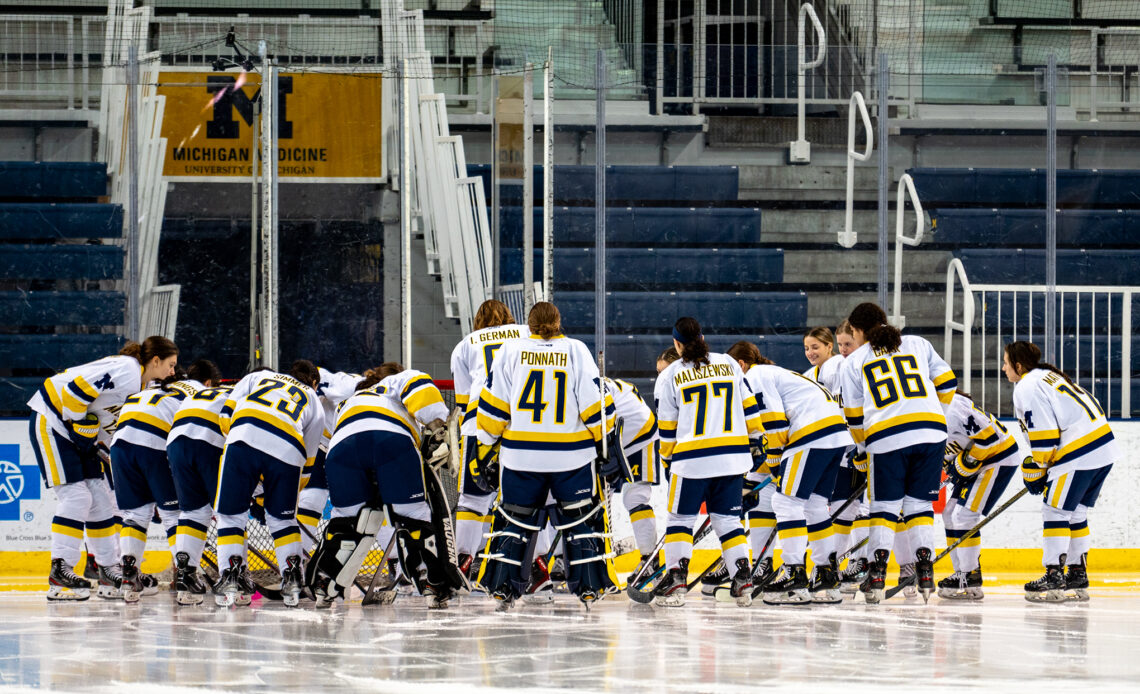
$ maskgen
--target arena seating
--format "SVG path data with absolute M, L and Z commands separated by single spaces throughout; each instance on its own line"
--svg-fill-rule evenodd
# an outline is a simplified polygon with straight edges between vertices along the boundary
M 122 236 L 123 212 L 120 206 L 98 202 L 107 193 L 106 168 L 104 164 L 63 162 L 0 162 L 0 229 L 0 278 L 5 288 L 0 293 L 0 412 L 24 412 L 24 404 L 47 375 L 72 365 L 114 353 L 122 343 L 120 334 L 125 312 L 125 295 L 119 291 L 107 291 L 100 282 L 124 277 L 124 251 L 111 241 Z
M 1046 173 L 1044 169 L 968 168 L 913 168 L 908 171 L 914 180 L 917 192 L 925 208 L 936 208 L 943 205 L 987 206 L 1042 206 L 1046 196 Z M 1062 169 L 1057 172 L 1057 204 L 1071 204 L 1089 208 L 1112 206 L 1135 207 L 1140 200 L 1135 193 L 1140 187 L 1140 170 L 1090 170 Z
M 761 209 L 753 208 L 665 207 L 611 207 L 606 210 L 606 236 L 608 244 L 625 245 L 635 244 L 652 247 L 691 246 L 695 238 L 706 245 L 731 246 L 760 244 Z M 596 231 L 595 210 L 592 206 L 580 207 L 555 206 L 554 221 L 558 245 L 594 244 Z M 517 247 L 521 246 L 522 210 L 521 206 L 504 206 L 502 210 L 503 229 L 501 239 L 503 246 Z M 542 208 L 535 206 L 533 229 L 543 229 Z
M 1045 212 L 1041 209 L 973 208 L 949 208 L 930 211 L 934 229 L 933 243 L 955 247 L 1021 247 L 1044 246 L 1046 230 Z M 1134 231 L 1140 224 L 1140 210 L 1109 210 L 1065 209 L 1059 211 L 1057 217 L 1057 242 L 1059 247 L 1097 248 L 1102 247 L 1140 247 L 1140 235 Z
M 666 300 L 670 310 L 680 316 L 684 315 L 699 316 L 704 330 L 729 334 L 778 330 L 805 325 L 807 320 L 807 296 L 802 292 L 758 292 L 748 293 L 693 291 L 689 292 L 671 292 L 666 295 L 644 292 L 609 292 L 607 299 L 607 324 L 612 331 L 629 331 L 660 330 L 664 327 L 671 327 L 670 319 L 662 313 L 662 302 Z M 567 291 L 556 294 L 565 329 L 577 333 L 593 331 L 595 316 L 595 297 L 593 292 L 579 292 Z
M 1083 285 L 1130 285 L 1135 283 L 1137 265 L 1140 261 L 1140 250 L 1103 250 L 1059 249 L 1057 255 L 1057 280 L 1058 284 Z M 961 259 L 971 282 L 997 283 L 1044 284 L 1045 268 L 1045 249 L 1024 249 L 972 248 L 959 250 L 955 255 Z
M 738 195 L 738 172 L 735 166 L 648 166 L 606 165 L 606 201 L 625 200 L 648 201 L 735 201 Z M 554 194 L 556 202 L 569 201 L 589 202 L 595 200 L 595 167 L 583 165 L 560 165 L 555 167 Z M 491 166 L 482 165 L 468 165 L 468 175 L 483 177 L 487 201 L 491 200 Z M 501 188 L 501 200 L 521 202 L 521 185 L 514 186 L 508 185 Z M 543 184 L 543 167 L 535 166 L 534 186 L 540 200 Z
M 606 354 L 607 375 L 617 375 L 625 377 L 643 378 L 655 375 L 655 362 L 658 355 L 673 344 L 670 334 L 628 334 L 612 333 L 607 335 Z M 760 334 L 754 333 L 710 336 L 708 340 L 712 351 L 724 352 L 739 340 L 747 340 L 757 344 L 762 354 L 782 366 L 802 372 L 808 367 L 803 350 L 802 336 L 797 330 L 796 334 Z M 582 340 L 593 350 L 595 342 L 592 328 L 587 332 L 569 334 Z

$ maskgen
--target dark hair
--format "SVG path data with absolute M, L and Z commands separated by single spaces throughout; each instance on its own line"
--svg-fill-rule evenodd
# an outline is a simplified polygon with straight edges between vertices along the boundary
M 188 378 L 207 384 L 211 382 L 215 385 L 221 384 L 222 379 L 222 375 L 216 364 L 210 360 L 206 359 L 198 359 L 187 369 L 186 374 Z
M 804 337 L 805 341 L 809 337 L 813 338 L 820 342 L 827 344 L 834 350 L 836 339 L 829 327 L 821 326 L 813 328 L 806 333 Z
M 896 352 L 901 345 L 901 334 L 898 329 L 887 324 L 887 318 L 885 312 L 876 304 L 869 302 L 858 304 L 850 315 L 848 321 L 853 328 L 862 331 L 866 342 L 877 352 Z
M 699 322 L 695 319 L 690 317 L 681 317 L 674 325 L 674 338 L 683 345 L 679 356 L 683 361 L 696 364 L 708 364 L 709 347 L 704 339 Z M 677 339 L 678 334 L 682 339 Z
M 171 340 L 162 336 L 150 336 L 140 344 L 132 341 L 128 342 L 117 354 L 135 358 L 141 365 L 146 366 L 153 358 L 158 357 L 161 361 L 179 354 L 179 350 L 176 344 Z
M 560 311 L 550 302 L 538 302 L 531 309 L 528 315 L 528 326 L 533 334 L 545 339 L 552 338 L 562 333 Z
M 491 299 L 483 302 L 478 308 L 473 321 L 473 329 L 478 330 L 514 323 L 515 320 L 509 308 L 501 301 Z
M 162 380 L 158 386 L 163 390 L 169 390 L 169 386 L 174 383 L 183 380 L 187 379 L 187 372 L 180 367 L 176 367 L 171 375 Z
M 726 353 L 735 360 L 742 361 L 750 367 L 757 364 L 770 365 L 775 363 L 773 361 L 763 356 L 756 344 L 746 341 L 740 341 L 731 346 Z
M 380 365 L 365 371 L 361 380 L 356 383 L 354 390 L 357 391 L 371 387 L 385 378 L 400 373 L 406 369 L 401 363 L 394 362 L 385 362 Z
M 669 363 L 671 363 L 681 358 L 675 347 L 671 346 L 659 354 L 656 361 L 660 362 L 663 361 Z
M 297 380 L 308 386 L 315 388 L 320 381 L 320 376 L 318 368 L 309 360 L 301 359 L 297 359 L 291 365 L 288 374 Z
M 1070 377 L 1064 372 L 1052 364 L 1040 361 L 1042 354 L 1041 350 L 1033 343 L 1026 341 L 1015 341 L 1005 345 L 1004 352 L 1010 363 L 1016 369 L 1019 364 L 1027 372 L 1038 368 L 1047 370 L 1062 376 L 1070 385 L 1075 385 Z
M 958 387 L 955 392 L 956 394 L 964 397 L 972 401 L 973 401 L 972 395 Z

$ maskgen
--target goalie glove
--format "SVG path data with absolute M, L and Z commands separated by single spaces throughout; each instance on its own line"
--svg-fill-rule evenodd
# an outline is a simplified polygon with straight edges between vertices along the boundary
M 1021 465 L 1021 471 L 1023 478 L 1024 485 L 1030 494 L 1037 495 L 1043 493 L 1047 484 L 1047 472 L 1048 468 L 1034 461 L 1032 457 L 1026 457 Z
M 449 451 L 446 439 L 446 423 L 439 418 L 425 424 L 422 438 L 420 451 L 423 458 L 429 465 L 436 466 L 448 459 Z

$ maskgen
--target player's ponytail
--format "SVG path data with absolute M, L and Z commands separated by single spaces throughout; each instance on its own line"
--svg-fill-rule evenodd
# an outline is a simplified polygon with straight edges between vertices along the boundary
M 473 321 L 473 329 L 477 330 L 515 323 L 515 319 L 506 304 L 493 298 L 483 302 L 478 308 Z
M 179 354 L 179 350 L 176 344 L 171 340 L 162 336 L 150 336 L 141 344 L 131 341 L 127 342 L 118 354 L 124 356 L 129 356 L 134 358 L 143 366 L 147 365 L 156 356 L 160 361 Z
M 698 321 L 690 317 L 682 317 L 675 324 L 673 330 L 673 339 L 681 345 L 680 357 L 683 362 L 704 365 L 709 364 L 709 347 L 705 341 Z
M 1016 372 L 1023 374 L 1038 368 L 1050 371 L 1062 377 L 1071 385 L 1075 385 L 1070 377 L 1064 372 L 1052 364 L 1040 361 L 1042 354 L 1041 350 L 1033 343 L 1026 341 L 1014 341 L 1005 346 L 1004 353 Z
M 538 302 L 533 306 L 528 315 L 528 326 L 532 334 L 545 339 L 550 339 L 562 334 L 560 311 L 550 302 Z
M 876 304 L 869 302 L 858 304 L 847 319 L 851 327 L 862 332 L 865 340 L 876 352 L 896 352 L 901 345 L 901 334 L 898 329 L 887 324 L 887 318 L 885 312 Z
M 772 365 L 774 362 L 761 354 L 759 348 L 753 343 L 746 341 L 740 341 L 731 346 L 726 353 L 735 360 L 745 363 L 747 369 L 755 365 Z
M 380 365 L 365 371 L 361 380 L 356 383 L 354 390 L 357 391 L 371 387 L 388 377 L 400 373 L 405 370 L 405 367 L 397 362 L 385 362 Z
M 222 380 L 222 375 L 216 364 L 210 360 L 206 359 L 198 359 L 188 368 L 186 374 L 188 378 L 198 381 L 206 385 L 218 386 Z
M 316 388 L 320 381 L 320 376 L 318 368 L 309 360 L 300 359 L 293 362 L 290 367 L 289 375 L 302 383 L 311 387 Z

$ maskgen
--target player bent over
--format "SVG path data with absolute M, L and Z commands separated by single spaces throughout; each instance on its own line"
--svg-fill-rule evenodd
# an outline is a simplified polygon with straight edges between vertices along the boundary
M 687 573 L 692 551 L 692 530 L 703 501 L 707 505 L 712 527 L 720 539 L 724 563 L 732 573 L 731 595 L 742 607 L 751 604 L 752 574 L 742 522 L 743 475 L 753 467 L 748 435 L 760 436 L 763 432 L 758 405 L 736 361 L 728 355 L 710 352 L 697 320 L 687 317 L 677 320 L 673 332 L 674 345 L 681 357 L 659 374 L 655 388 L 662 460 L 669 460 L 671 474 L 665 547 L 667 573 L 654 589 L 658 605 L 683 606 L 687 589 Z
M 221 374 L 210 360 L 198 360 L 190 370 L 201 369 L 200 379 L 207 387 L 182 400 L 174 416 L 167 440 L 166 451 L 177 496 L 179 511 L 175 542 L 175 580 L 176 600 L 179 604 L 198 604 L 203 602 L 207 587 L 198 572 L 213 512 L 212 504 L 217 487 L 218 471 L 225 441 L 219 421 L 223 407 L 233 388 L 220 386 Z
M 1028 342 L 1018 341 L 1005 345 L 1003 370 L 1009 381 L 1014 383 L 1014 409 L 1029 439 L 1033 458 L 1024 462 L 1022 468 L 1025 484 L 1032 494 L 1043 494 L 1043 562 L 1046 572 L 1040 579 L 1025 584 L 1026 598 L 1032 602 L 1055 602 L 1088 599 L 1087 553 L 1091 543 L 1087 521 L 1087 510 L 1094 506 L 1109 471 L 1122 457 L 1103 410 L 1096 399 L 1053 365 L 1041 362 L 1040 348 Z
M 113 425 L 115 412 L 129 396 L 135 394 L 152 381 L 164 379 L 173 373 L 179 350 L 173 342 L 161 336 L 151 336 L 140 345 L 131 341 L 116 355 L 68 369 L 47 379 L 28 403 L 30 409 L 29 436 L 45 485 L 56 493 L 57 503 L 52 524 L 51 559 L 48 600 L 87 600 L 90 595 L 91 583 L 72 572 L 80 558 L 85 528 L 89 546 L 99 566 L 98 596 L 108 598 L 122 597 L 118 542 L 115 536 L 115 501 L 107 479 L 109 462 L 99 450 L 111 441 L 103 427 Z
M 446 455 L 444 418 L 449 414 L 438 389 L 426 373 L 387 362 L 365 373 L 353 394 L 341 404 L 325 464 L 333 513 L 306 572 L 306 581 L 316 594 L 318 607 L 325 607 L 346 594 L 381 528 L 385 506 L 395 531 L 395 540 L 404 572 L 427 599 L 429 608 L 444 608 L 456 591 L 466 584 L 456 565 L 449 509 L 435 469 L 426 463 L 420 451 L 428 448 L 433 463 Z
M 842 600 L 836 554 L 832 542 L 832 529 L 828 506 L 839 467 L 848 447 L 854 445 L 836 399 L 826 387 L 798 373 L 778 366 L 762 356 L 754 344 L 741 341 L 727 351 L 745 371 L 745 380 L 754 394 L 764 428 L 767 445 L 768 467 L 775 470 L 777 489 L 771 503 L 776 519 L 784 560 L 783 577 L 765 586 L 764 601 L 769 604 L 838 603 Z M 805 567 L 806 550 L 810 546 L 814 565 L 813 580 L 809 583 Z
M 479 398 L 477 423 L 480 457 L 486 459 L 499 444 L 501 500 L 495 512 L 482 583 L 503 609 L 509 608 L 528 586 L 523 567 L 529 568 L 532 537 L 541 530 L 540 514 L 550 492 L 555 500 L 554 526 L 562 531 L 568 588 L 588 607 L 616 583 L 609 557 L 605 515 L 594 467 L 598 445 L 613 425 L 613 403 L 610 395 L 602 402 L 598 368 L 583 342 L 562 336 L 560 312 L 552 303 L 538 302 L 531 310 L 527 320 L 531 337 L 506 342 L 499 351 Z
M 317 368 L 308 360 L 297 360 L 291 366 L 289 375 L 268 371 L 252 372 L 238 382 L 222 410 L 221 423 L 227 437 L 220 470 L 215 509 L 218 531 L 218 563 L 221 576 L 213 588 L 219 606 L 249 604 L 253 587 L 246 576 L 245 532 L 250 502 L 260 479 L 263 486 L 266 527 L 274 538 L 275 550 L 282 577 L 281 593 L 286 606 L 297 606 L 302 588 L 302 553 L 296 513 L 302 468 L 315 458 L 323 428 L 324 416 L 314 388 L 320 383 Z
M 997 419 L 977 406 L 967 395 L 958 390 L 946 411 L 948 435 L 944 468 L 953 485 L 942 514 L 948 546 L 958 541 L 990 512 L 1009 484 L 1024 457 L 1016 439 Z M 981 540 L 980 533 L 976 533 L 950 552 L 955 572 L 937 583 L 937 593 L 941 598 L 956 600 L 979 600 L 983 598 L 982 575 L 980 564 Z
M 621 491 L 623 504 L 629 513 L 636 543 L 643 563 L 657 559 L 649 556 L 657 542 L 656 519 L 650 501 L 653 486 L 658 483 L 660 472 L 654 443 L 659 438 L 656 418 L 634 385 L 625 381 L 606 378 L 607 390 L 614 400 L 616 418 L 621 424 L 618 438 L 634 481 L 626 482 L 618 478 L 615 491 Z
M 302 475 L 305 482 L 299 496 L 297 516 L 302 532 L 302 547 L 305 554 L 311 554 L 318 540 L 318 529 L 329 495 L 325 467 L 325 461 L 332 434 L 336 424 L 338 406 L 354 392 L 356 384 L 364 377 L 357 374 L 342 372 L 331 372 L 319 366 L 320 382 L 316 390 L 324 415 L 324 424 L 320 446 L 312 465 L 303 470 Z

